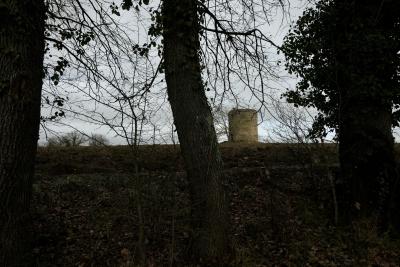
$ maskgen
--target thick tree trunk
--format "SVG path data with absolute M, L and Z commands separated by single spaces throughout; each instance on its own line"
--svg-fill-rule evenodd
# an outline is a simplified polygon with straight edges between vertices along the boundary
M 340 89 L 339 150 L 341 170 L 347 184 L 348 201 L 346 207 L 350 212 L 350 218 L 376 218 L 377 226 L 382 230 L 386 230 L 390 224 L 399 226 L 396 217 L 396 213 L 391 212 L 397 192 L 397 183 L 398 178 L 394 155 L 394 142 L 392 134 L 392 94 L 395 90 L 392 77 L 397 73 L 394 65 L 390 63 L 391 57 L 396 57 L 396 47 L 391 40 L 394 27 L 394 18 L 390 15 L 392 11 L 382 0 L 362 1 L 352 1 L 338 0 L 337 5 L 342 9 L 340 13 L 344 18 L 339 25 L 338 35 L 338 61 L 341 66 L 338 77 Z
M 349 208 L 353 219 L 372 216 L 377 219 L 376 224 L 383 230 L 387 229 L 389 217 L 389 209 L 391 194 L 391 187 L 395 185 L 397 176 L 393 150 L 393 138 L 391 132 L 391 109 L 378 106 L 373 103 L 369 104 L 365 102 L 355 106 L 352 100 L 353 104 L 343 108 L 343 113 L 347 114 L 342 116 L 339 148 L 341 169 L 348 184 L 348 194 L 350 201 L 347 208 Z
M 0 265 L 9 267 L 30 265 L 29 256 L 29 205 L 31 197 L 31 188 L 37 142 L 40 113 L 40 99 L 42 83 L 44 44 L 44 0 L 0 0 Z
M 206 99 L 205 90 L 201 76 L 201 69 L 199 57 L 199 27 L 196 0 L 164 0 L 163 5 L 164 27 L 164 57 L 169 99 L 171 106 L 190 185 L 192 204 L 193 246 L 191 251 L 198 260 L 208 261 L 212 260 L 221 261 L 228 251 L 229 247 L 228 237 L 229 217 L 226 186 L 222 170 L 222 162 L 215 132 L 211 110 Z

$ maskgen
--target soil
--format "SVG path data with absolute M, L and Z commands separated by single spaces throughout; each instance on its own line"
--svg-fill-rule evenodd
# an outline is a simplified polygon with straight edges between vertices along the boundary
M 132 154 L 126 146 L 58 148 L 39 148 L 37 158 L 32 209 L 35 238 L 33 245 L 38 266 L 138 266 L 139 247 L 145 252 L 145 266 L 187 266 L 187 248 L 190 241 L 190 205 L 187 182 L 178 146 L 168 145 L 140 146 L 139 173 L 135 175 Z M 378 237 L 373 229 L 369 229 L 367 221 L 353 226 L 334 226 L 335 215 L 331 179 L 335 179 L 338 165 L 335 145 L 241 144 L 221 144 L 226 177 L 228 177 L 231 198 L 232 242 L 236 252 L 231 266 L 400 266 L 400 243 L 386 236 Z M 139 234 L 143 228 L 144 242 L 139 244 Z M 140 221 L 139 210 L 144 217 Z

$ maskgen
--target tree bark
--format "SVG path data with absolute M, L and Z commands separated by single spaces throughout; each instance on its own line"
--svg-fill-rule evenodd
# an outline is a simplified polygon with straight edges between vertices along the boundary
M 42 82 L 44 46 L 44 0 L 0 0 L 0 260 L 1 266 L 13 267 L 18 266 L 30 266 L 29 213 L 29 207 L 31 196 L 32 179 L 34 170 L 34 161 L 38 137 L 38 131 L 40 115 L 40 102 Z
M 387 230 L 389 221 L 389 209 L 392 186 L 396 186 L 397 176 L 396 167 L 393 150 L 393 137 L 391 133 L 391 109 L 377 106 L 371 103 L 363 103 L 356 106 L 352 100 L 353 104 L 342 108 L 343 114 L 340 129 L 339 151 L 341 167 L 341 171 L 344 175 L 344 179 L 348 182 L 348 196 L 351 198 L 347 208 L 351 212 L 350 216 L 354 219 L 375 217 L 377 225 L 381 230 Z
M 337 0 L 336 4 L 342 17 L 337 30 L 338 35 L 337 58 L 340 69 L 338 73 L 338 83 L 340 90 L 339 148 L 341 171 L 347 184 L 347 192 L 348 200 L 346 209 L 350 211 L 349 217 L 353 219 L 371 217 L 376 219 L 377 226 L 383 231 L 387 230 L 390 223 L 399 229 L 398 212 L 393 212 L 393 205 L 398 189 L 398 178 L 394 154 L 394 140 L 392 134 L 392 105 L 393 93 L 398 85 L 393 80 L 396 74 L 396 65 L 389 63 L 397 56 L 398 46 L 393 41 L 391 34 L 394 34 L 395 17 L 393 8 L 398 8 L 396 1 L 383 1 L 379 0 L 363 1 L 353 1 Z M 393 4 L 392 8 L 388 3 Z
M 163 7 L 164 25 L 163 25 L 165 73 L 168 90 L 168 95 L 171 106 L 189 181 L 192 205 L 192 212 L 193 240 L 191 252 L 197 261 L 209 262 L 213 261 L 219 263 L 223 261 L 224 256 L 228 255 L 229 247 L 229 209 L 227 199 L 227 189 L 222 170 L 222 161 L 218 145 L 210 107 L 207 101 L 201 75 L 201 68 L 199 56 L 199 26 L 197 4 L 197 0 L 163 0 Z

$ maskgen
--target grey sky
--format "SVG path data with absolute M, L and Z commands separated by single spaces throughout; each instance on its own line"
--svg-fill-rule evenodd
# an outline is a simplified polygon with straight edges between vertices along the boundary
M 52 123 L 46 124 L 49 136 L 53 134 L 52 132 L 61 134 L 72 131 L 76 129 L 89 135 L 93 133 L 105 134 L 112 144 L 123 144 L 127 142 L 123 138 L 116 136 L 115 132 L 111 131 L 109 127 L 88 123 L 83 121 L 69 112 L 67 112 L 67 117 L 56 124 Z M 280 45 L 284 36 L 288 32 L 290 23 L 296 20 L 303 11 L 309 1 L 295 0 L 297 1 L 290 1 L 289 12 L 283 16 L 283 13 L 278 10 L 276 14 L 272 14 L 272 22 L 268 25 L 264 25 L 261 29 L 266 36 L 270 37 L 273 42 Z M 88 101 L 81 102 L 82 99 L 88 99 L 78 90 L 87 90 L 87 83 L 83 80 L 79 81 L 79 74 L 74 72 L 74 70 L 69 70 L 67 75 L 71 77 L 68 82 L 60 83 L 62 89 L 57 92 L 68 91 L 69 100 L 71 107 L 81 111 L 79 108 L 83 108 L 96 111 L 102 113 L 101 117 L 113 118 L 114 114 L 111 108 L 104 107 L 100 107 L 92 101 Z M 157 142 L 171 142 L 172 124 L 172 117 L 170 113 L 168 102 L 154 116 L 152 123 L 157 124 Z M 296 81 L 291 77 L 281 68 L 279 72 L 280 79 L 270 80 L 268 85 L 270 88 L 268 93 L 278 99 L 280 94 L 287 88 L 294 88 Z M 131 13 L 125 13 L 118 19 L 131 30 L 126 32 L 133 39 L 142 43 L 146 41 L 143 33 L 144 29 L 141 24 L 146 22 L 135 21 L 136 18 Z M 277 127 L 279 123 L 269 114 L 265 113 L 263 124 L 259 126 L 260 141 L 264 141 L 265 138 L 273 138 L 273 133 L 272 129 Z M 240 103 L 244 107 L 258 107 L 257 101 L 250 96 L 248 92 L 239 93 L 240 98 L 244 100 Z M 144 142 L 152 142 L 150 137 L 153 133 L 154 125 L 147 126 L 143 130 Z M 273 61 L 282 60 L 282 56 L 276 54 L 276 49 L 272 48 L 268 52 Z M 46 136 L 43 127 L 40 132 L 40 144 L 46 143 Z M 162 76 L 159 81 L 160 83 L 157 89 L 161 95 L 165 89 L 165 85 L 162 81 Z M 161 102 L 165 102 L 165 96 L 161 96 L 161 99 L 155 100 L 153 107 L 158 106 Z M 223 104 L 228 108 L 234 106 L 234 103 L 227 100 Z M 125 71 L 129 71 L 132 66 L 127 63 Z M 88 115 L 93 117 L 97 116 L 94 112 Z M 43 115 L 49 112 L 47 110 L 42 110 Z M 148 20 L 148 16 L 144 13 L 145 20 Z M 111 71 L 107 68 L 104 68 L 104 72 Z M 143 77 L 137 81 L 144 82 Z M 138 70 L 144 68 L 142 64 Z M 156 62 L 156 55 L 153 55 Z

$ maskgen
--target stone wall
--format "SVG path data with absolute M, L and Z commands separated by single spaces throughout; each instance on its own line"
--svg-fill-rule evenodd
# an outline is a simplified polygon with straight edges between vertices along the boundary
M 252 109 L 233 109 L 228 113 L 229 123 L 229 142 L 258 142 L 258 120 L 257 111 Z

